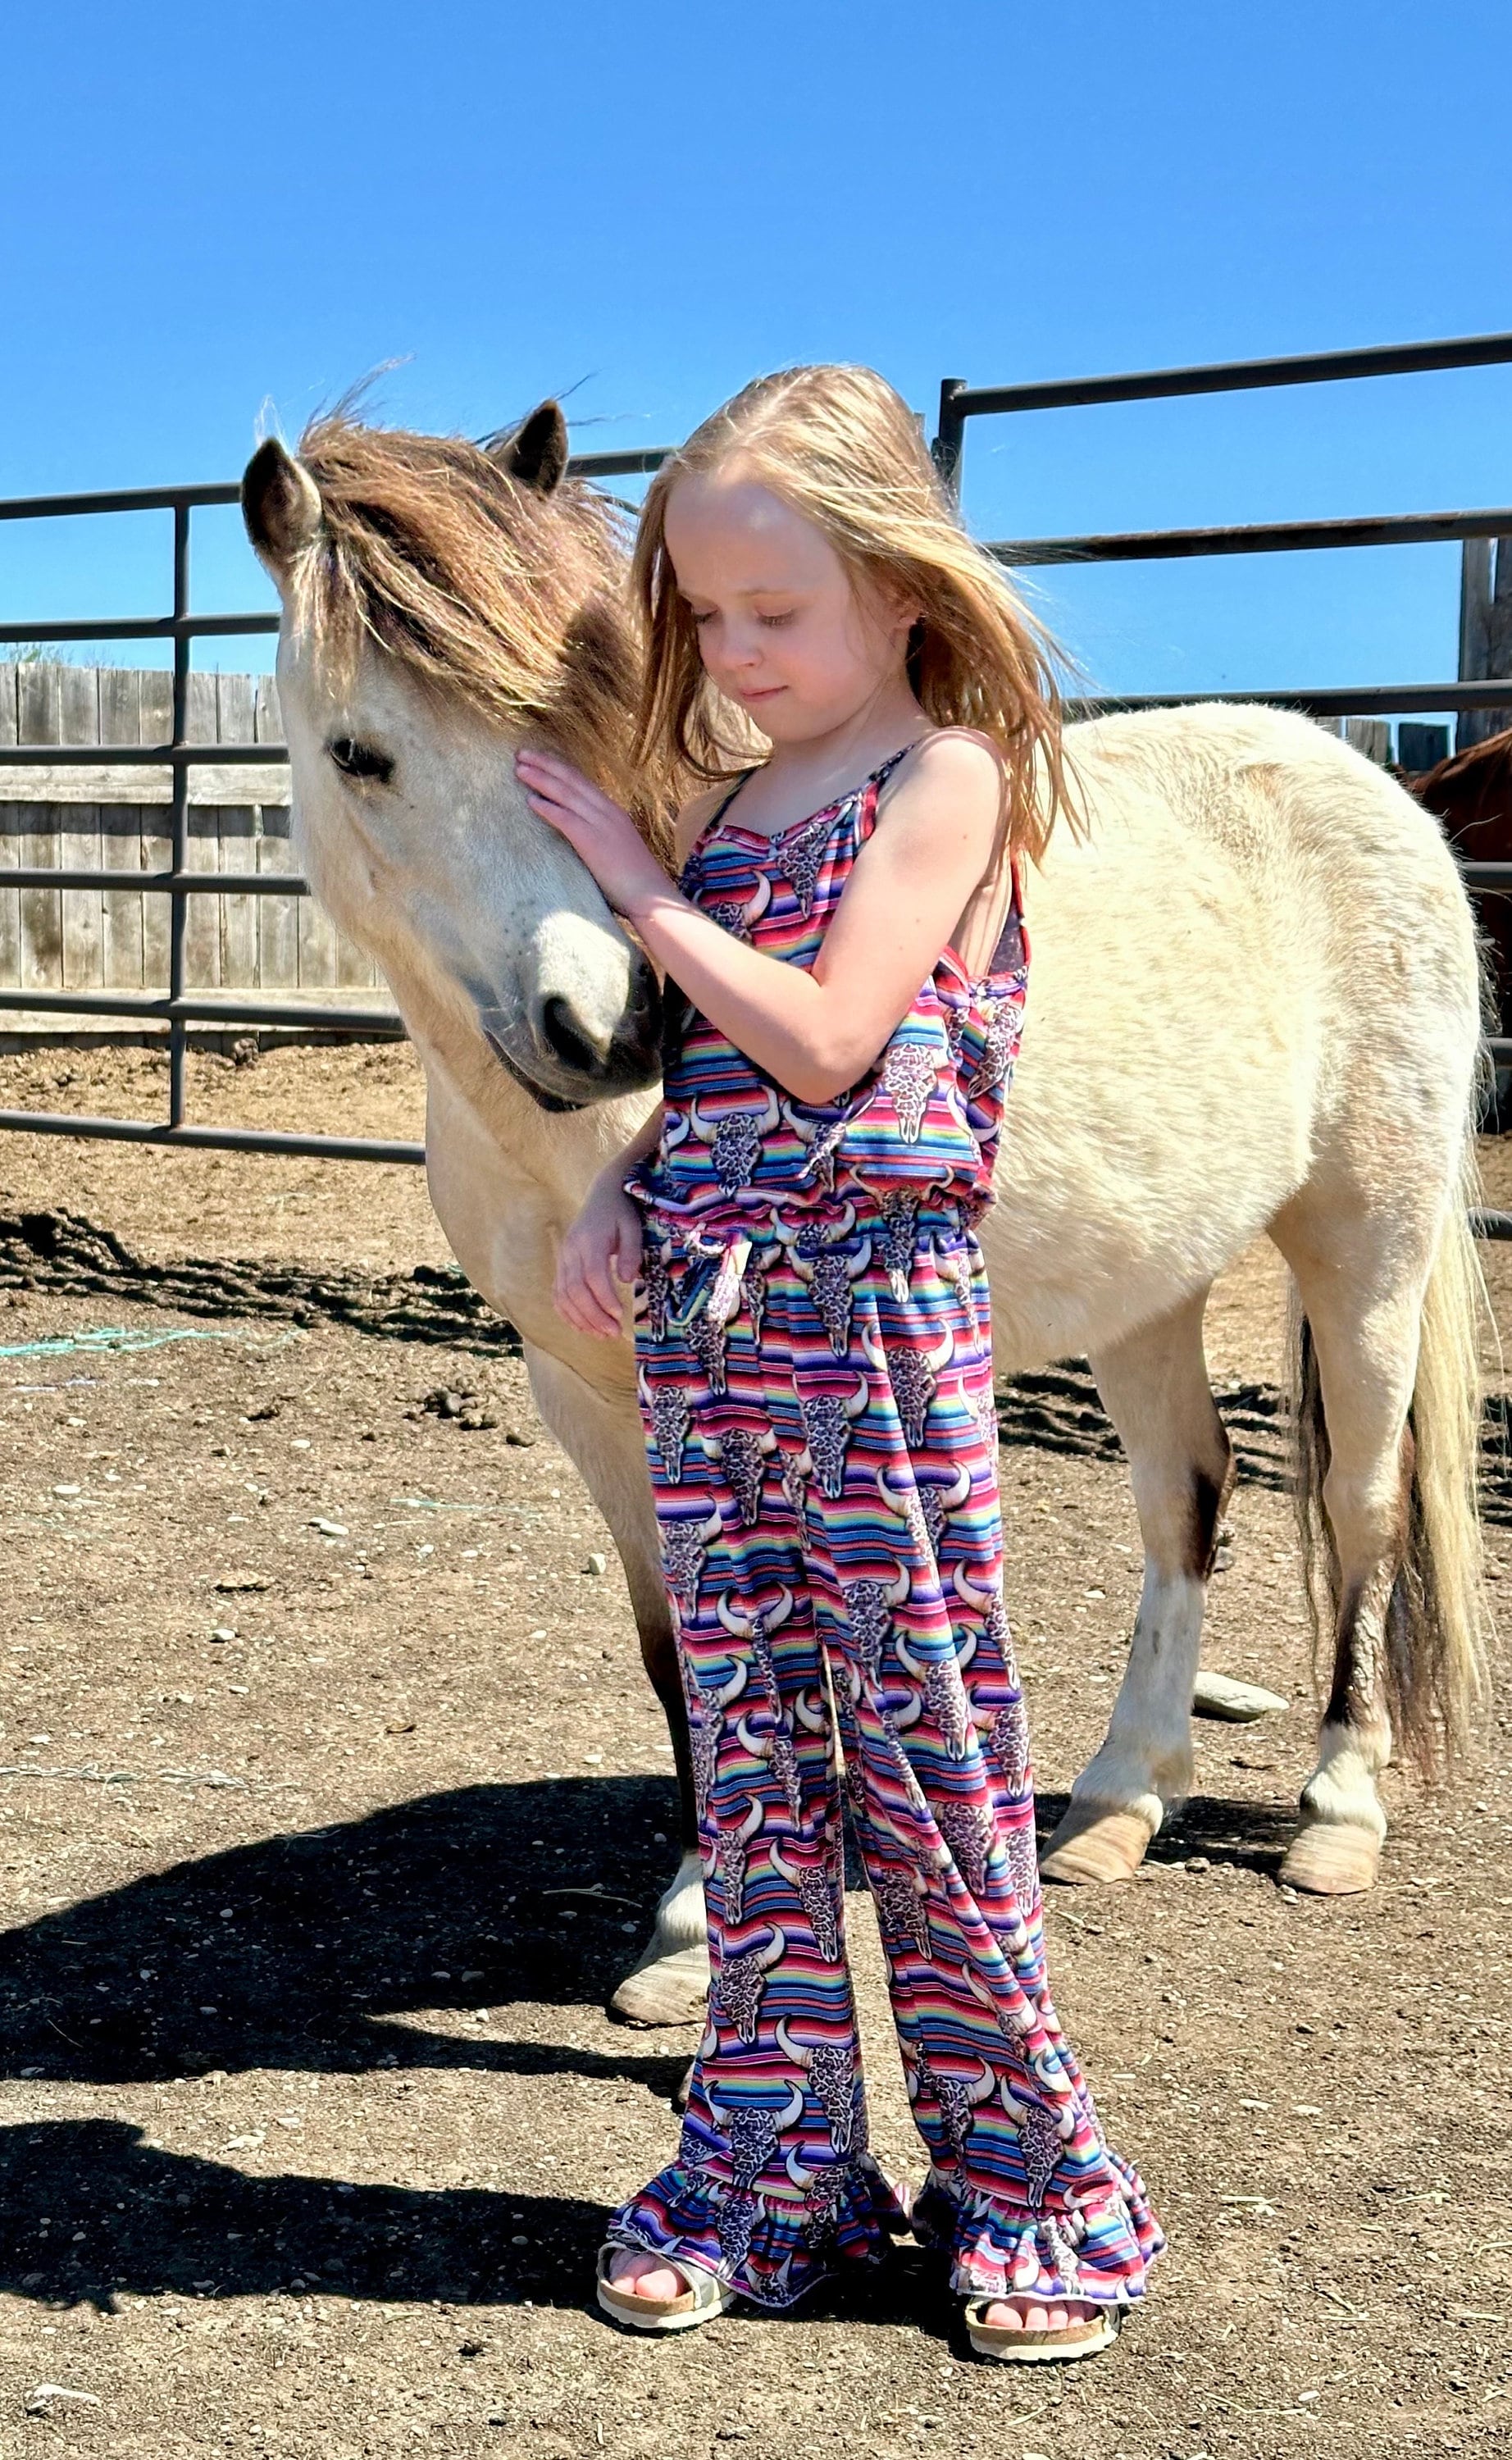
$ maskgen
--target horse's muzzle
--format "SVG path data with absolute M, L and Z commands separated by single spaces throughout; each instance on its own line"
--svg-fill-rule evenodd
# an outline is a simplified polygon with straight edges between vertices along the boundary
M 557 989 L 536 995 L 524 1010 L 512 1013 L 479 1005 L 479 1020 L 490 1046 L 506 1069 L 544 1110 L 577 1109 L 649 1087 L 657 1081 L 661 1062 L 662 991 L 650 961 L 635 951 L 625 1005 L 609 1031 L 584 1013 L 567 991 Z

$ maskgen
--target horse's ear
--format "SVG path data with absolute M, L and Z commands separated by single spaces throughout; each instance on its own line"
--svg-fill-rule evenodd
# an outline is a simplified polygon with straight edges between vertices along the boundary
M 485 450 L 502 471 L 520 484 L 544 496 L 554 492 L 565 473 L 569 453 L 567 427 L 559 403 L 549 398 L 535 409 L 515 432 L 490 441 Z
M 298 556 L 314 541 L 323 520 L 320 494 L 309 475 L 277 438 L 269 437 L 260 446 L 246 466 L 241 488 L 241 503 L 247 535 L 255 552 L 276 579 L 287 572 Z

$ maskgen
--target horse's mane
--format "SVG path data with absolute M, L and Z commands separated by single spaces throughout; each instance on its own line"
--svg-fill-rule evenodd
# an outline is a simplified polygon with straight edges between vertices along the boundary
M 660 781 L 632 774 L 629 753 L 640 647 L 627 587 L 626 524 L 620 508 L 581 482 L 567 477 L 548 497 L 517 481 L 482 448 L 464 439 L 370 426 L 340 407 L 314 419 L 300 441 L 299 456 L 319 490 L 324 514 L 320 538 L 292 578 L 298 619 L 314 632 L 335 674 L 353 665 L 364 637 L 378 644 L 428 690 L 458 699 L 511 733 L 543 737 L 658 832 L 667 798 Z

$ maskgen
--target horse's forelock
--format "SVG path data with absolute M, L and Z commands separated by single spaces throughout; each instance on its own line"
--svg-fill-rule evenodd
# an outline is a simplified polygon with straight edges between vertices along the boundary
M 365 639 L 375 642 L 429 690 L 458 699 L 511 732 L 537 730 L 633 808 L 644 808 L 647 783 L 631 775 L 628 754 L 639 647 L 626 585 L 625 540 L 619 509 L 580 482 L 567 481 L 547 498 L 514 481 L 485 451 L 462 438 L 372 427 L 338 411 L 313 421 L 301 440 L 300 458 L 322 497 L 322 536 L 294 581 L 301 623 L 332 673 L 351 667 Z

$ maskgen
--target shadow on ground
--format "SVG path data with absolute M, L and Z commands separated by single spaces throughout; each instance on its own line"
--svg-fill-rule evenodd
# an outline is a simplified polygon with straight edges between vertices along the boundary
M 1213 1865 L 1247 1869 L 1268 1877 L 1277 1877 L 1283 1856 L 1297 1830 L 1299 1815 L 1294 1803 L 1203 1795 L 1195 1797 L 1152 1839 L 1145 1860 L 1154 1865 L 1184 1864 L 1192 1856 L 1205 1856 Z M 1041 1807 L 1047 1817 L 1052 1805 L 1046 1797 Z
M 671 2100 L 687 2058 L 687 2035 L 620 2034 L 611 2048 L 496 2038 L 510 2002 L 601 2004 L 630 1960 L 668 1872 L 675 1798 L 668 1781 L 626 1778 L 474 1788 L 416 1800 L 348 1824 L 247 1845 L 145 1878 L 7 1935 L 0 1942 L 1 2072 L 104 2084 L 245 2068 L 317 2071 L 437 2068 L 619 2078 Z M 411 2190 L 287 2174 L 265 2176 L 156 2148 L 130 2123 L 90 2119 L 0 2128 L 0 2287 L 53 2302 L 111 2306 L 121 2293 L 226 2297 L 307 2288 L 360 2299 L 582 2306 L 605 2216 L 596 2203 L 482 2190 Z M 1271 1870 L 1293 1822 L 1281 1808 L 1210 1799 L 1193 1806 L 1154 1855 L 1177 1862 L 1193 1854 Z M 949 2322 L 949 2308 L 923 2256 L 902 2249 L 879 2277 L 838 2283 L 812 2311 L 844 2313 L 860 2298 L 871 2321 Z M 495 2025 L 460 2035 L 403 2023 L 404 2010 L 472 2009 L 489 2005 Z M 1064 1811 L 1065 1797 L 1041 1798 L 1045 1829 Z
M 617 2073 L 671 2091 L 682 2035 L 668 2036 L 665 2052 L 645 2036 L 627 2032 L 623 2056 L 497 2039 L 493 2028 L 458 2033 L 403 2022 L 408 2010 L 500 2011 L 516 2002 L 604 2005 L 646 1937 L 654 1901 L 671 1875 L 671 1849 L 653 1840 L 675 1830 L 675 1800 L 670 1781 L 632 1777 L 471 1788 L 419 1799 L 335 1827 L 264 1840 L 150 1876 L 0 1938 L 0 2074 L 103 2084 L 173 2078 L 216 2068 L 357 2072 L 377 2067 Z M 1152 1860 L 1179 1862 L 1195 1854 L 1271 1873 L 1295 1822 L 1282 1807 L 1204 1797 L 1153 1844 Z M 1041 1797 L 1042 1835 L 1062 1815 L 1065 1796 Z
M 404 2025 L 406 2010 L 496 2010 L 514 2002 L 604 2004 L 638 1953 L 675 1855 L 654 1835 L 676 1834 L 676 1797 L 671 1780 L 631 1777 L 476 1787 L 416 1799 L 350 1823 L 260 1841 L 155 1874 L 0 1937 L 0 2073 L 110 2084 L 237 2068 L 360 2072 L 375 2066 L 495 2068 L 518 2072 L 560 2063 L 643 2076 L 677 2073 L 677 2059 L 654 2056 L 645 2036 L 628 2033 L 623 2062 Z
M 588 2302 L 605 2209 L 586 2200 L 480 2190 L 353 2186 L 303 2175 L 250 2176 L 213 2162 L 163 2152 L 127 2123 L 92 2120 L 0 2130 L 0 2194 L 7 2218 L 0 2249 L 0 2289 L 50 2302 L 113 2308 L 121 2294 L 224 2298 L 303 2290 L 358 2299 L 581 2307 Z M 882 2271 L 829 2284 L 805 2308 L 805 2314 L 844 2313 L 860 2299 L 870 2322 L 918 2322 L 927 2305 L 948 2322 L 948 2304 L 923 2254 L 905 2247 Z

